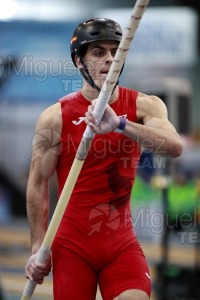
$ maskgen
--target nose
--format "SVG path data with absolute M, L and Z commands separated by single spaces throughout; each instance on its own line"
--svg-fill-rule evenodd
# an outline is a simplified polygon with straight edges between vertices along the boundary
M 113 56 L 111 51 L 107 51 L 106 60 L 107 65 L 108 63 L 112 63 L 114 57 Z

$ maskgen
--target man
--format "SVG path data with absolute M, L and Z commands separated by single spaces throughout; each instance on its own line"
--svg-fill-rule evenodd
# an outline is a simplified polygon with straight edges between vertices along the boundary
M 32 255 L 27 263 L 25 270 L 27 278 L 32 279 L 41 285 L 44 276 L 48 275 L 51 269 L 51 259 L 50 254 L 44 264 L 34 262 L 47 229 L 49 204 L 48 181 L 56 169 L 58 178 L 59 196 L 64 185 L 87 123 L 96 134 L 70 199 L 52 246 L 52 256 L 54 295 L 54 300 L 76 300 L 80 299 L 91 300 L 95 299 L 97 283 L 104 300 L 149 300 L 151 290 L 149 270 L 143 253 L 133 229 L 130 211 L 130 197 L 136 172 L 136 166 L 140 156 L 140 147 L 167 156 L 175 157 L 181 154 L 182 146 L 179 136 L 167 117 L 167 111 L 163 101 L 154 96 L 148 96 L 133 90 L 117 86 L 114 89 L 100 124 L 97 124 L 93 111 L 100 90 L 106 77 L 122 36 L 122 30 L 119 24 L 109 19 L 99 18 L 86 21 L 80 24 L 74 32 L 71 43 L 71 51 L 72 59 L 76 67 L 80 69 L 85 79 L 81 90 L 64 97 L 57 103 L 44 111 L 37 122 L 33 155 L 27 189 L 27 211 L 31 229 Z M 53 144 L 44 150 L 40 134 L 46 129 L 51 130 L 54 134 Z

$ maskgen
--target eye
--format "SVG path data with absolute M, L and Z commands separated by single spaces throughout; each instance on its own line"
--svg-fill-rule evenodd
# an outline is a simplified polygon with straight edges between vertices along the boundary
M 113 57 L 114 57 L 117 51 L 117 47 L 116 49 L 111 50 L 111 53 Z
M 94 55 L 97 57 L 102 57 L 104 54 L 106 52 L 100 49 L 96 50 L 95 50 L 93 54 Z

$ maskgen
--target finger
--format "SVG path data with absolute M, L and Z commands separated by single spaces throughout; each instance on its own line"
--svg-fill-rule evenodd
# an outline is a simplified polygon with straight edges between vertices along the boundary
M 42 271 L 46 269 L 49 269 L 50 265 L 49 267 L 49 264 L 42 264 L 36 263 L 32 263 L 31 267 L 32 267 L 35 272 L 35 270 L 38 271 L 36 270 L 40 271 L 41 270 Z
M 36 272 L 33 270 L 32 269 L 31 276 L 29 276 L 31 280 L 33 280 L 38 283 L 41 284 L 43 281 L 45 276 L 49 275 L 49 272 L 45 271 L 46 272 Z
M 85 113 L 86 118 L 88 122 L 87 121 L 87 125 L 89 123 L 93 123 L 95 126 L 97 123 L 97 121 L 92 112 L 89 111 Z
M 93 112 L 93 108 L 92 105 L 89 105 L 88 108 L 88 112 L 92 113 Z
M 33 267 L 32 270 L 34 273 L 35 274 L 38 276 L 46 276 L 51 272 L 51 268 L 50 266 L 47 266 L 43 267 Z
M 31 264 L 27 264 L 29 265 L 26 265 L 25 270 L 25 275 L 27 279 L 33 280 L 33 278 L 31 274 Z
M 90 105 L 88 108 L 88 112 L 87 110 L 88 116 L 90 116 L 90 118 L 96 122 L 97 122 L 97 121 L 94 114 L 93 109 L 94 108 Z
M 92 108 L 94 109 L 95 105 L 96 105 L 97 99 L 95 99 L 91 101 Z
M 96 127 L 93 123 L 89 122 L 88 124 L 92 132 L 96 133 Z
M 43 283 L 44 279 L 40 279 L 42 280 L 38 280 L 37 283 L 37 284 L 41 285 Z
M 32 276 L 32 281 L 34 281 L 38 284 L 42 284 L 44 280 L 44 276 Z
M 32 281 L 33 281 L 33 278 L 29 272 L 27 275 L 26 273 L 26 278 Z

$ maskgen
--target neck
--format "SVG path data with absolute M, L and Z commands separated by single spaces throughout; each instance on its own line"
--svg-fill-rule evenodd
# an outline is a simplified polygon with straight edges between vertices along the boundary
M 98 91 L 92 87 L 88 85 L 83 85 L 83 88 L 82 86 L 81 92 L 84 97 L 85 98 L 89 101 L 91 102 L 93 100 L 98 98 L 100 92 Z M 116 101 L 118 97 L 118 86 L 117 86 L 114 91 L 110 98 L 111 99 L 107 102 L 110 104 Z

